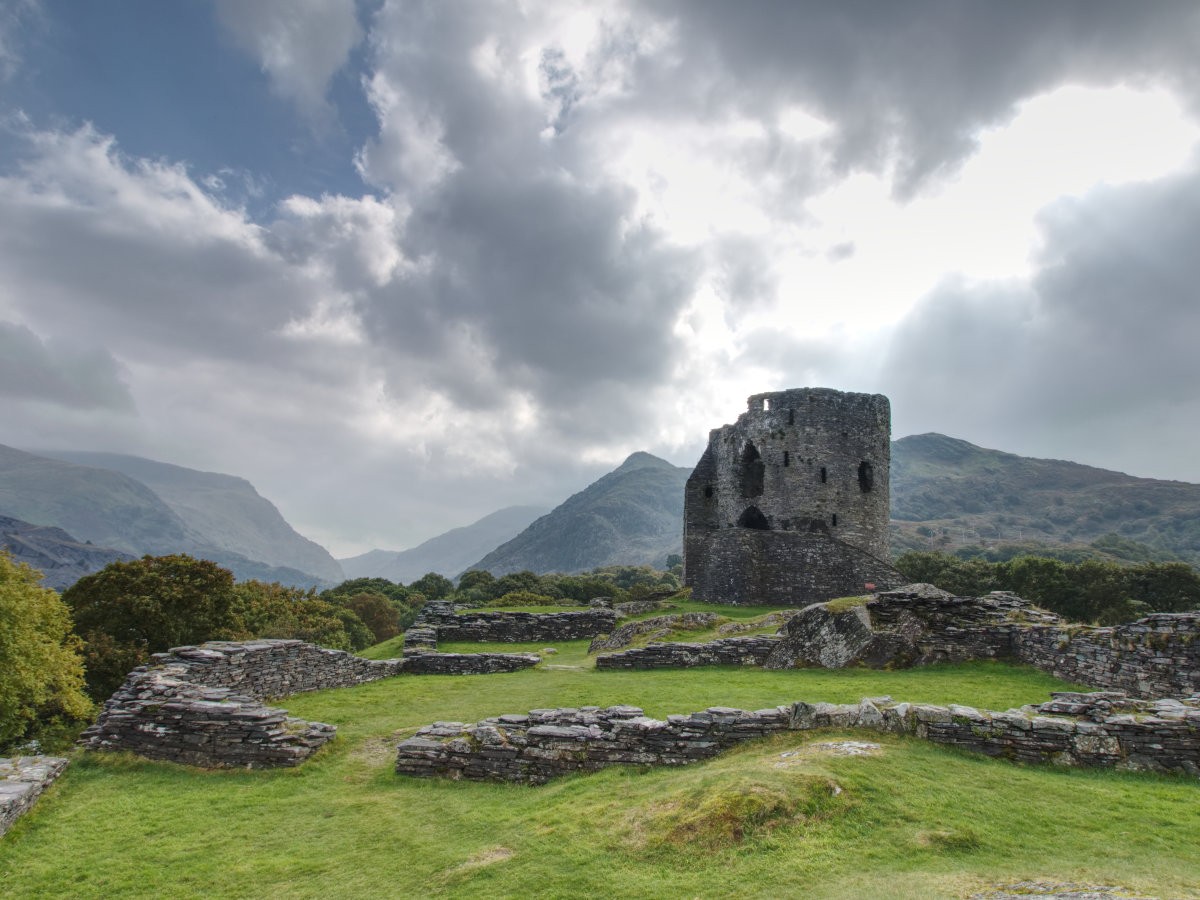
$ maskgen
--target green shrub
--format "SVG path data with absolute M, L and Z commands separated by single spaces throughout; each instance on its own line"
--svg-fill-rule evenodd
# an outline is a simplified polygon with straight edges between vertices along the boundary
M 517 590 L 506 594 L 489 602 L 488 606 L 501 607 L 548 606 L 560 605 L 560 599 L 524 590 Z
M 39 585 L 41 574 L 26 565 L 15 563 L 6 551 L 0 550 L 0 751 L 85 719 L 91 713 L 91 705 L 84 693 L 84 679 L 80 640 L 72 633 L 69 611 L 57 593 Z

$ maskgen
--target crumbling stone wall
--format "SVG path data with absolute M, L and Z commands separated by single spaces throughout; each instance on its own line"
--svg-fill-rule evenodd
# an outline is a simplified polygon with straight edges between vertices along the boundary
M 625 624 L 617 628 L 611 634 L 596 636 L 589 645 L 588 652 L 595 653 L 605 650 L 617 650 L 628 646 L 635 638 L 646 635 L 655 636 L 662 636 L 673 630 L 699 630 L 716 624 L 721 617 L 714 613 L 688 612 L 655 617 Z
M 806 388 L 754 395 L 735 424 L 712 430 L 707 447 L 686 486 L 684 517 L 684 581 L 697 599 L 725 603 L 758 604 L 800 604 L 861 592 L 868 583 L 886 588 L 900 583 L 900 575 L 887 563 L 888 549 L 890 438 L 890 404 L 885 396 Z
M 67 758 L 44 756 L 22 756 L 13 758 L 0 758 L 0 835 L 4 834 L 16 821 L 30 809 L 41 795 L 65 770 L 69 762 Z
M 1013 631 L 1013 656 L 1058 677 L 1104 689 L 1122 691 L 1141 697 L 1184 696 L 1200 692 L 1200 612 L 1154 614 L 1133 622 L 1112 627 L 1069 626 L 1064 624 L 1023 627 Z
M 1050 703 L 1002 712 L 981 711 L 967 706 L 937 706 L 894 702 L 889 698 L 869 698 L 851 706 L 802 702 L 755 711 L 716 707 L 688 715 L 671 715 L 664 721 L 646 717 L 640 708 L 628 706 L 535 710 L 523 715 L 503 715 L 472 724 L 441 722 L 427 726 L 398 746 L 396 771 L 403 775 L 539 783 L 573 772 L 592 771 L 612 765 L 683 765 L 707 759 L 743 741 L 778 733 L 832 727 L 904 734 L 1014 760 L 1180 772 L 1200 777 L 1200 697 L 1183 700 L 1131 701 L 1116 693 L 1087 694 L 1059 693 Z
M 456 612 L 453 604 L 445 601 L 426 604 L 415 624 L 419 628 L 436 630 L 437 639 L 443 641 L 502 642 L 509 643 L 562 641 L 589 638 L 614 631 L 618 620 L 618 613 L 611 609 L 591 608 L 575 612 L 537 613 L 499 611 L 493 612 Z
M 211 642 L 155 654 L 153 664 L 135 669 L 106 703 L 96 723 L 83 732 L 79 743 L 90 750 L 129 750 L 146 757 L 206 767 L 264 767 L 297 765 L 337 734 L 335 726 L 288 717 L 285 710 L 265 705 L 263 699 L 309 691 L 352 686 L 401 674 L 491 674 L 535 666 L 541 659 L 533 654 L 447 654 L 417 651 L 399 659 L 374 661 L 296 640 L 262 640 L 243 642 Z
M 664 668 L 682 668 L 715 665 L 763 665 L 780 640 L 775 635 L 721 638 L 708 642 L 664 642 L 596 657 L 596 669 L 601 670 L 644 670 Z

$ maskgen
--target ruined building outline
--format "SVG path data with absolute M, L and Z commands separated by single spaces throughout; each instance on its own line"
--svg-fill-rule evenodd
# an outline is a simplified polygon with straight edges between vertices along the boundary
M 684 523 L 684 581 L 697 599 L 724 603 L 792 605 L 862 592 L 869 583 L 881 588 L 897 583 L 897 572 L 887 563 L 890 498 L 890 403 L 884 395 L 841 392 L 824 388 L 800 388 L 752 395 L 736 423 L 711 430 L 707 447 L 685 488 Z

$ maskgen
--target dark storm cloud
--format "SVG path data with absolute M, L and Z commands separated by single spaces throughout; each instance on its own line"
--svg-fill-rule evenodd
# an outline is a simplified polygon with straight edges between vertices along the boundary
M 1200 383 L 1200 293 L 1200 173 L 1194 171 L 1155 182 L 1095 190 L 1083 198 L 1058 202 L 1041 214 L 1044 242 L 1032 283 L 946 284 L 924 301 L 897 330 L 883 376 L 901 415 L 900 432 L 962 428 L 1002 447 L 1033 433 L 1068 435 L 1109 443 L 1116 423 L 1131 436 L 1162 423 L 1194 422 L 1197 411 L 1196 385 Z M 1183 465 L 1192 452 L 1189 444 L 1174 451 L 1160 446 L 1161 456 Z M 1126 463 L 1136 472 L 1147 463 Z
M 717 0 L 663 0 L 649 5 L 678 24 L 681 61 L 666 92 L 672 100 L 691 96 L 691 102 L 768 113 L 781 102 L 795 102 L 835 124 L 834 151 L 840 169 L 886 170 L 895 155 L 899 188 L 903 193 L 945 166 L 953 167 L 974 149 L 974 132 L 1009 117 L 1016 102 L 1066 82 L 1105 86 L 1122 81 L 1162 78 L 1200 107 L 1200 6 L 1188 0 L 1147 4 L 1108 0 L 1004 0 L 940 0 L 812 2 L 785 0 L 733 4 Z

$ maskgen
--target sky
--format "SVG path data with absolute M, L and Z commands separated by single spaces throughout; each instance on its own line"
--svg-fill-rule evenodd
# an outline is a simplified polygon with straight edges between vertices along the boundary
M 555 505 L 640 449 L 693 466 L 712 428 L 734 421 L 751 393 L 807 386 L 885 393 L 892 401 L 893 437 L 935 431 L 1020 455 L 1067 459 L 1146 476 L 1200 482 L 1200 3 L 1108 0 L 864 0 L 763 2 L 579 0 L 179 0 L 0 0 L 0 442 L 16 447 L 115 451 L 248 478 L 299 531 L 344 557 L 374 548 L 401 549 L 511 504 Z

